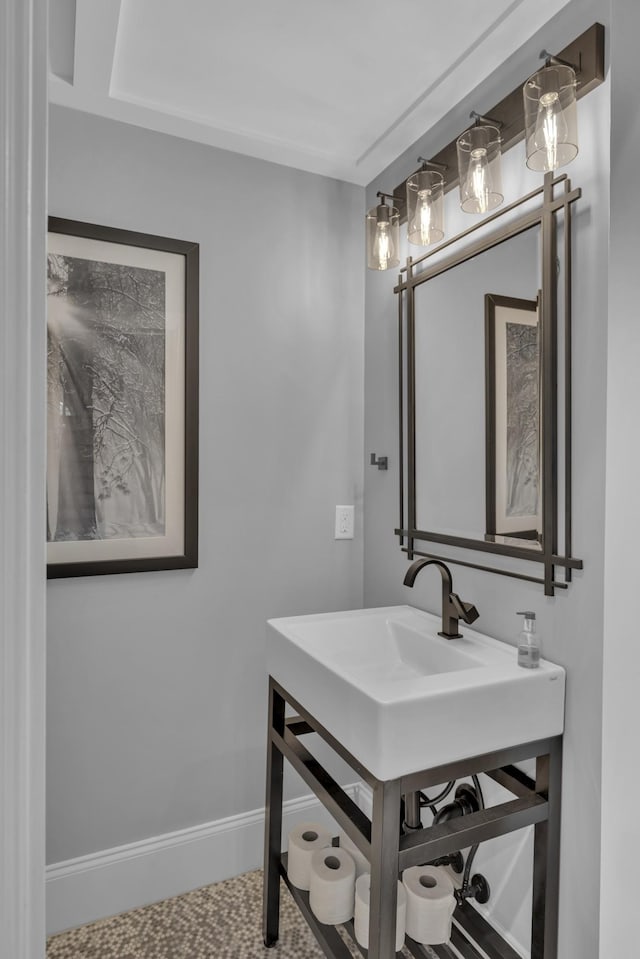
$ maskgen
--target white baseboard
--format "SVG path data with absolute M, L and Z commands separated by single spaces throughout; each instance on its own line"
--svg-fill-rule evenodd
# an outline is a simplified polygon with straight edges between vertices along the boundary
M 262 865 L 263 850 L 264 808 L 51 865 L 46 869 L 47 931 L 48 935 L 183 893 L 251 870 Z M 283 815 L 283 837 L 298 823 L 305 820 L 325 822 L 337 831 L 337 826 L 314 795 L 285 801 Z M 356 784 L 344 788 L 355 802 L 360 802 L 360 785 Z
M 264 808 L 47 866 L 46 874 L 47 931 L 49 935 L 235 876 L 259 867 L 263 857 Z M 307 820 L 326 823 L 337 835 L 338 827 L 315 796 L 309 795 L 285 802 L 283 812 L 283 838 L 299 822 Z M 502 925 L 490 905 L 478 909 L 519 954 L 526 957 L 529 953 L 516 936 Z M 368 817 L 372 812 L 372 791 L 365 783 L 357 783 L 343 788 Z M 487 875 L 492 875 L 491 864 L 487 861 Z

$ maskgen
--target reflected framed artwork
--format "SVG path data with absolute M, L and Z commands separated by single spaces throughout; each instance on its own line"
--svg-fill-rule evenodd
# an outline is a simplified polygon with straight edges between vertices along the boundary
M 198 567 L 198 336 L 199 244 L 52 217 L 49 221 L 47 260 L 47 563 L 49 578 Z
M 504 542 L 504 537 L 539 542 L 541 537 L 541 492 L 540 381 L 541 375 L 538 301 L 485 294 L 485 316 L 486 462 L 486 540 Z

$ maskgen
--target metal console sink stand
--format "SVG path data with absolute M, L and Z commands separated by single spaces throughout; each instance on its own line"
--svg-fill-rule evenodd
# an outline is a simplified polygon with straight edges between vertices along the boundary
M 534 843 L 531 959 L 557 959 L 558 886 L 562 739 L 561 735 L 423 770 L 388 781 L 378 780 L 271 677 L 270 679 L 266 798 L 263 929 L 265 946 L 276 945 L 279 931 L 280 877 L 284 879 L 328 959 L 352 959 L 352 953 L 339 929 L 319 923 L 309 908 L 308 894 L 293 887 L 287 879 L 286 856 L 282 851 L 283 766 L 285 757 L 371 863 L 371 881 L 369 950 L 359 950 L 370 959 L 394 959 L 397 879 L 404 869 L 531 825 L 535 826 Z M 401 796 L 475 773 L 485 773 L 514 795 L 513 800 L 402 836 L 399 831 Z M 451 942 L 463 959 L 522 959 L 517 952 L 504 940 L 468 901 L 456 907 Z M 373 809 L 371 821 L 303 745 L 301 737 L 315 731 L 373 789 Z M 529 759 L 537 761 L 535 782 L 512 764 Z M 407 937 L 405 946 L 416 959 L 428 959 L 427 949 Z M 441 959 L 456 959 L 449 945 L 428 946 Z M 293 707 L 297 716 L 285 718 L 285 705 Z M 344 928 L 354 940 L 352 922 Z

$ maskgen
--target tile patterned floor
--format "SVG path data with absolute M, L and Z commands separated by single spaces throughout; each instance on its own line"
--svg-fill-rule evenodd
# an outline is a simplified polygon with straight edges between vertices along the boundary
M 323 959 L 323 955 L 287 889 L 282 885 L 279 942 L 273 949 L 264 950 L 261 928 L 262 892 L 262 870 L 252 872 L 172 898 L 50 937 L 47 944 L 47 959 Z M 356 946 L 347 939 L 352 955 L 363 959 Z
M 47 959 L 256 959 L 263 957 L 274 959 L 318 959 L 323 956 L 285 886 L 281 899 L 281 927 L 279 944 L 271 950 L 264 950 L 261 929 L 262 874 L 260 870 L 232 879 L 50 937 L 47 944 Z

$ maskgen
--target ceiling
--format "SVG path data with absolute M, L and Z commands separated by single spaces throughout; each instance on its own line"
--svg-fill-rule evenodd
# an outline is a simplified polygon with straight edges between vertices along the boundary
M 422 0 L 120 0 L 50 0 L 50 96 L 51 102 L 365 186 L 566 4 L 569 0 L 453 0 L 444 3 Z

